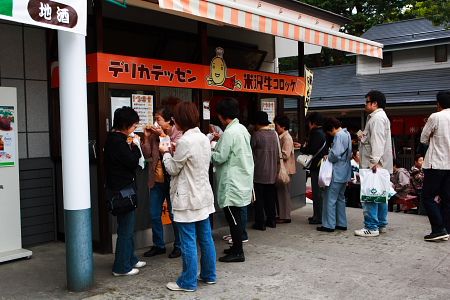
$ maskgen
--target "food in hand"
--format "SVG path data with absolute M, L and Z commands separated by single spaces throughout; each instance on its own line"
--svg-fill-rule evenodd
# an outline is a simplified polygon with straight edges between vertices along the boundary
M 128 145 L 129 144 L 133 143 L 133 139 L 135 138 L 131 137 L 128 137 L 127 140 Z
M 164 132 L 159 136 L 162 137 L 167 137 L 167 136 Z

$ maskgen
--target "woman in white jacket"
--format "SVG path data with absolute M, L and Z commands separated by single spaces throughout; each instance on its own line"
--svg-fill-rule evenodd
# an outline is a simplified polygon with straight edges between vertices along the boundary
M 209 215 L 214 212 L 214 198 L 211 186 L 209 182 L 209 168 L 211 156 L 210 140 L 198 129 L 199 113 L 195 103 L 181 102 L 174 107 L 174 121 L 177 129 L 183 131 L 183 135 L 176 144 L 176 150 L 172 158 L 167 144 L 160 144 L 160 150 L 163 154 L 163 161 L 167 172 L 171 175 L 170 193 L 174 221 L 178 225 L 181 244 L 183 264 L 182 274 L 176 282 L 169 282 L 166 288 L 176 291 L 194 291 L 197 286 L 197 277 L 209 284 L 216 283 L 216 253 L 209 220 Z M 197 240 L 200 246 L 201 254 L 201 263 L 200 276 L 198 272 Z

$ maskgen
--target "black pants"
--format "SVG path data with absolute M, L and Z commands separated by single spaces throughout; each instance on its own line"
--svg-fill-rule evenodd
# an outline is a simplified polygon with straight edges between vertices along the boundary
M 228 206 L 223 208 L 225 217 L 230 228 L 230 233 L 232 238 L 233 244 L 230 250 L 235 254 L 243 254 L 243 247 L 242 243 L 243 235 L 242 213 L 242 207 Z
M 439 233 L 446 229 L 448 233 L 450 230 L 450 170 L 428 169 L 424 169 L 424 181 L 422 190 L 421 199 L 427 213 L 432 229 L 432 233 Z M 435 197 L 439 195 L 441 200 L 440 205 L 439 205 L 434 201 Z
M 275 221 L 276 213 L 276 205 L 277 197 L 276 188 L 274 184 L 268 184 L 254 183 L 254 187 L 256 200 L 254 204 L 255 216 L 255 224 L 260 225 L 264 225 L 266 220 L 269 224 L 270 223 Z

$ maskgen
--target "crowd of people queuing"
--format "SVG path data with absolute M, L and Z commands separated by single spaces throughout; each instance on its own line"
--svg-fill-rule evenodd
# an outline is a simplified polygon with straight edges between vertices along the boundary
M 368 114 L 364 129 L 357 134 L 358 148 L 353 147 L 351 135 L 338 119 L 331 117 L 325 119 L 315 111 L 307 117 L 310 130 L 308 142 L 301 144 L 294 142 L 289 132 L 290 119 L 285 115 L 279 115 L 274 120 L 275 131 L 271 129 L 267 113 L 261 111 L 254 113 L 254 133 L 239 122 L 239 106 L 237 100 L 232 98 L 222 99 L 215 108 L 224 131 L 214 129 L 209 138 L 198 129 L 199 113 L 195 103 L 179 102 L 174 108 L 162 107 L 155 110 L 155 126 L 145 126 L 143 142 L 137 134 L 133 140 L 128 139 L 140 121 L 137 114 L 130 106 L 115 110 L 113 126 L 104 148 L 106 180 L 107 188 L 118 190 L 134 184 L 135 170 L 142 155 L 148 160 L 150 203 L 153 245 L 143 256 L 150 257 L 166 253 L 161 215 L 164 199 L 168 202 L 175 239 L 170 258 L 182 257 L 182 272 L 178 280 L 167 284 L 168 289 L 178 291 L 195 291 L 198 279 L 212 285 L 216 282 L 216 250 L 211 232 L 210 215 L 215 212 L 213 191 L 209 182 L 209 172 L 211 163 L 217 180 L 217 201 L 224 214 L 231 234 L 224 237 L 232 245 L 223 251 L 225 255 L 219 258 L 220 262 L 245 262 L 243 243 L 248 241 L 246 227 L 248 219 L 248 206 L 253 204 L 255 214 L 252 229 L 264 231 L 267 227 L 274 228 L 281 223 L 291 223 L 290 184 L 275 185 L 281 159 L 290 177 L 296 172 L 294 147 L 298 147 L 302 153 L 312 155 L 312 161 L 309 167 L 313 198 L 313 216 L 308 218 L 309 224 L 317 224 L 317 231 L 330 232 L 348 229 L 345 192 L 347 184 L 359 184 L 361 169 L 369 169 L 371 174 L 385 168 L 391 175 L 392 188 L 397 192 L 391 201 L 412 193 L 420 198 L 420 208 L 428 215 L 432 232 L 423 238 L 428 241 L 448 240 L 450 227 L 450 98 L 450 92 L 444 91 L 437 94 L 438 112 L 431 115 L 422 132 L 421 142 L 429 146 L 425 156 L 418 154 L 410 171 L 403 168 L 398 160 L 393 159 L 390 122 L 385 112 L 386 98 L 383 93 L 372 89 L 366 96 L 365 108 Z M 134 255 L 134 210 L 117 216 L 117 239 L 113 272 L 115 276 L 138 274 L 140 268 L 147 264 Z M 388 201 L 361 201 L 364 219 L 364 228 L 353 231 L 356 236 L 373 237 L 387 232 Z M 320 165 L 326 159 L 333 165 L 331 183 L 325 187 L 318 186 Z M 170 136 L 170 143 L 160 143 L 160 136 Z M 201 253 L 199 270 L 197 242 Z M 441 202 L 434 201 L 438 195 Z

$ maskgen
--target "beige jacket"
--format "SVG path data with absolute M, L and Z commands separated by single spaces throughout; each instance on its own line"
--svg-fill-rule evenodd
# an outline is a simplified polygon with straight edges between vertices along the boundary
M 450 108 L 432 114 L 429 118 L 421 134 L 421 142 L 429 145 L 422 168 L 431 169 L 450 170 Z
M 361 141 L 359 143 L 360 157 L 361 155 L 360 166 L 361 169 L 368 169 L 373 167 L 376 165 L 389 171 L 391 175 L 393 172 L 393 157 L 392 152 L 391 129 L 390 122 L 384 110 L 380 108 L 368 115 L 366 124 Z
M 291 136 L 288 131 L 286 131 L 279 136 L 282 155 L 284 164 L 288 174 L 295 174 L 296 172 L 296 166 L 294 153 L 294 149 L 293 140 Z

